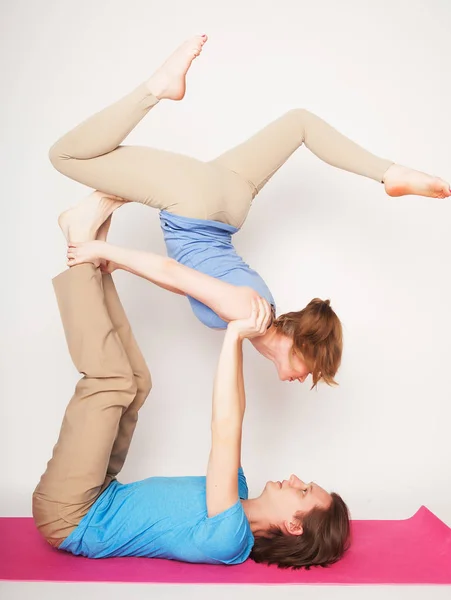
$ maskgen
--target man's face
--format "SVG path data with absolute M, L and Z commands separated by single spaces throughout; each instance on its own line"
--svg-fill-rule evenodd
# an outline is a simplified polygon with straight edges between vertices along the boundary
M 298 530 L 291 528 L 291 524 L 295 524 L 296 520 L 293 516 L 299 512 L 305 514 L 316 508 L 327 510 L 332 501 L 331 495 L 325 490 L 314 482 L 305 483 L 293 473 L 288 480 L 267 482 L 261 497 L 264 506 L 265 516 L 271 524 L 279 526 L 288 533 L 298 534 L 302 533 L 302 527 Z

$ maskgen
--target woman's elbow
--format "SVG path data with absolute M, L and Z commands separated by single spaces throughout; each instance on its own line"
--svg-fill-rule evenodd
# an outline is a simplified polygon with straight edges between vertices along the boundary
M 160 270 L 162 283 L 176 290 L 180 291 L 180 264 L 176 260 L 169 257 L 159 256 L 160 266 L 159 264 Z
M 252 308 L 252 302 L 259 298 L 259 294 L 252 288 L 247 286 L 239 287 L 239 310 L 240 316 L 237 318 L 247 318 L 251 314 Z

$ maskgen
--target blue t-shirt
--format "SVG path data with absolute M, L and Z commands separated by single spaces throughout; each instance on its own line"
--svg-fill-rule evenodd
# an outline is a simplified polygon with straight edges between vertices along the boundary
M 237 286 L 247 286 L 253 289 L 271 305 L 275 308 L 275 302 L 269 289 L 259 274 L 249 267 L 237 253 L 232 242 L 232 235 L 238 231 L 236 227 L 216 221 L 196 219 L 178 216 L 161 210 L 160 215 L 160 221 L 166 245 L 168 256 L 176 260 L 180 263 L 203 273 Z M 208 307 L 192 297 L 188 297 L 194 314 L 199 320 L 210 328 L 223 329 L 227 328 L 227 323 Z
M 206 477 L 152 477 L 141 481 L 128 484 L 121 484 L 115 480 L 106 488 L 74 531 L 64 541 L 58 549 L 92 558 L 131 556 L 171 559 L 194 563 L 225 564 L 239 564 L 247 559 L 255 542 L 240 500 L 230 508 L 211 518 L 207 517 L 206 494 Z M 242 468 L 238 472 L 239 497 L 245 500 L 248 496 L 247 484 Z

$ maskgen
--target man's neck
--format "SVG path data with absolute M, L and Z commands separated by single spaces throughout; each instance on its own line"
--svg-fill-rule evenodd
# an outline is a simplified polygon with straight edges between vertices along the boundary
M 270 526 L 270 524 L 264 516 L 264 509 L 261 501 L 261 497 L 257 498 L 245 500 L 241 500 L 242 506 L 250 525 L 251 531 L 254 536 L 262 535 Z

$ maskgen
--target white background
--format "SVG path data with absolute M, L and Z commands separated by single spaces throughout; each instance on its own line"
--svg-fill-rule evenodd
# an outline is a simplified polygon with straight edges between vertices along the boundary
M 67 353 L 50 279 L 64 267 L 65 244 L 56 222 L 57 215 L 89 191 L 54 171 L 46 157 L 50 145 L 70 127 L 129 91 L 147 77 L 179 42 L 192 33 L 208 33 L 211 39 L 189 75 L 187 96 L 182 103 L 161 103 L 131 135 L 127 143 L 151 145 L 209 159 L 242 140 L 291 107 L 308 108 L 378 155 L 450 179 L 451 6 L 447 0 L 307 1 L 230 0 L 226 2 L 118 0 L 43 0 L 18 0 L 1 7 L 2 112 L 0 116 L 3 212 L 0 220 L 3 276 L 2 308 L 0 449 L 4 458 L 0 488 L 0 515 L 29 515 L 31 494 L 49 457 L 77 377 Z M 245 227 L 235 238 L 237 249 L 271 286 L 280 312 L 302 308 L 312 297 L 330 298 L 344 325 L 345 347 L 338 388 L 309 391 L 309 384 L 281 384 L 272 365 L 248 346 L 245 357 L 248 403 L 242 456 L 251 494 L 258 494 L 267 479 L 287 478 L 292 472 L 343 494 L 355 518 L 406 518 L 424 504 L 451 525 L 450 349 L 451 329 L 449 282 L 451 201 L 412 197 L 389 199 L 380 184 L 328 167 L 302 147 L 257 197 Z M 126 482 L 150 475 L 204 474 L 208 455 L 211 387 L 222 334 L 205 329 L 192 315 L 187 301 L 122 272 L 115 280 L 154 379 L 154 388 L 142 414 L 122 480 Z M 141 205 L 128 205 L 113 217 L 112 242 L 164 254 L 157 212 Z

